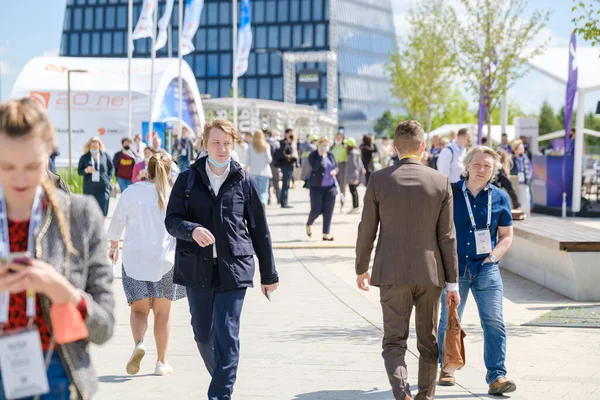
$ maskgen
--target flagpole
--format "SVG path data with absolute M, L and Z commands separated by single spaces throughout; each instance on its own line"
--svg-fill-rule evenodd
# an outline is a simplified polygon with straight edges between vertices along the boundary
M 133 53 L 133 42 L 132 38 L 133 30 L 133 0 L 129 0 L 128 3 L 128 136 L 131 140 L 132 136 L 132 99 L 131 76 L 131 69 Z
M 183 62 L 182 47 L 183 49 L 182 42 L 184 3 L 184 0 L 179 0 L 179 4 L 178 39 L 178 66 L 179 70 L 178 77 L 178 91 L 179 95 L 178 102 L 178 108 L 179 130 L 179 134 L 180 140 L 182 137 L 182 100 L 183 96 L 182 79 L 182 66 Z
M 154 64 L 156 56 L 155 44 L 156 42 L 156 32 L 158 20 L 158 4 L 155 5 L 154 10 L 151 40 L 151 66 L 150 89 L 150 97 L 149 118 L 148 131 L 149 135 L 148 140 L 148 144 L 151 148 L 152 144 L 151 141 L 153 137 L 153 122 L 154 92 L 153 88 L 154 82 Z
M 236 68 L 237 66 L 237 48 L 238 34 L 237 29 L 238 19 L 237 0 L 232 0 L 233 10 L 233 75 L 233 120 L 234 126 L 237 132 L 238 126 L 238 80 Z

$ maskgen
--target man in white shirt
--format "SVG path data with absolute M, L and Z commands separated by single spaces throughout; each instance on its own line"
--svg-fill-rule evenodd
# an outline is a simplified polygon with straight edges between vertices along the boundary
M 458 131 L 456 140 L 454 140 L 440 152 L 437 163 L 437 170 L 448 176 L 451 183 L 455 183 L 459 181 L 464 171 L 464 160 L 471 142 L 471 131 L 467 128 L 463 128 Z

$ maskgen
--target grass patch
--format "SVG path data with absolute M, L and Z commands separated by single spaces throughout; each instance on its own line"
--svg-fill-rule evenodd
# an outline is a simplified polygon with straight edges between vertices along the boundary
M 69 168 L 58 168 L 57 171 L 58 175 L 66 182 L 70 189 L 72 193 L 77 194 L 83 194 L 83 177 L 78 175 L 77 168 L 72 169 L 71 173 L 69 173 Z

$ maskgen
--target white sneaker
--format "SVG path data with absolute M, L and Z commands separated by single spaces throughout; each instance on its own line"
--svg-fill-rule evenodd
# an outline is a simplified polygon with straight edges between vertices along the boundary
M 127 364 L 126 368 L 127 374 L 134 375 L 138 373 L 140 369 L 140 365 L 146 351 L 143 342 L 141 342 L 136 345 L 130 358 Z
M 155 368 L 155 375 L 160 376 L 164 376 L 170 374 L 174 371 L 172 367 L 168 364 L 164 364 L 159 361 L 158 361 Z

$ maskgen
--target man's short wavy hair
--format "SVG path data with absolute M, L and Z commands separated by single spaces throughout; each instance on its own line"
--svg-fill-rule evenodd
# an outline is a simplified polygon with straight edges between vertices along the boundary
M 491 177 L 491 181 L 493 181 L 502 167 L 502 164 L 500 160 L 500 155 L 496 151 L 489 147 L 485 146 L 475 146 L 469 151 L 464 160 L 465 169 L 462 175 L 463 177 L 468 179 L 468 166 L 471 162 L 476 154 L 483 153 L 491 156 L 494 160 L 493 167 L 493 172 Z

